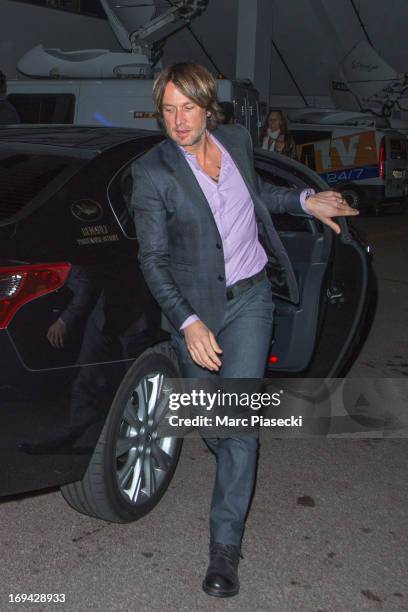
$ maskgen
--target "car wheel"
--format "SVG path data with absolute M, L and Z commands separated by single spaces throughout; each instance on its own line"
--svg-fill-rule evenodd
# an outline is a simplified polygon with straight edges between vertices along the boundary
M 80 481 L 64 485 L 61 489 L 63 497 L 77 511 L 111 522 L 129 522 L 139 519 L 153 509 L 166 491 L 175 471 L 182 445 L 182 439 L 170 436 L 159 437 L 157 430 L 166 412 L 169 394 L 175 391 L 176 380 L 179 376 L 175 355 L 166 342 L 145 352 L 129 369 L 118 390 L 84 478 Z
M 351 207 L 357 210 L 360 210 L 361 206 L 361 197 L 357 190 L 354 189 L 350 187 L 348 187 L 341 190 L 341 193 L 344 198 Z

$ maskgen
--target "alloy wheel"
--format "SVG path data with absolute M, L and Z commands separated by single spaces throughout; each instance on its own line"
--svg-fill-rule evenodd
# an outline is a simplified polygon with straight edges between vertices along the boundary
M 160 487 L 173 463 L 178 451 L 175 437 L 159 437 L 158 428 L 164 419 L 167 412 L 169 396 L 173 389 L 162 372 L 152 372 L 143 376 L 139 381 L 128 400 L 121 418 L 116 446 L 116 476 L 119 489 L 126 501 L 136 505 L 141 505 L 150 500 Z

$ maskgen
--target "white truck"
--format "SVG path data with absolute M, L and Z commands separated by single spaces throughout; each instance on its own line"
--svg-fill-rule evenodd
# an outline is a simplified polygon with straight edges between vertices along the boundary
M 296 143 L 297 159 L 314 170 L 334 189 L 342 192 L 351 206 L 377 213 L 385 206 L 399 204 L 406 205 L 408 194 L 408 144 L 405 135 L 389 127 L 387 119 L 364 113 L 302 109 L 304 110 L 288 112 L 288 128 Z
M 159 131 L 160 127 L 155 117 L 152 96 L 153 81 L 149 79 L 129 79 L 57 79 L 8 80 L 8 99 L 17 110 L 22 123 L 97 125 L 138 128 Z M 223 79 L 217 80 L 218 100 L 233 102 L 236 121 L 244 125 L 251 133 L 254 143 L 258 143 L 259 118 L 259 98 L 257 90 L 247 84 Z
M 124 51 L 115 52 L 105 49 L 93 49 L 73 51 L 64 51 L 60 49 L 48 49 L 38 45 L 26 53 L 18 62 L 17 69 L 26 79 L 8 80 L 8 99 L 14 105 L 23 123 L 101 125 L 156 130 L 160 129 L 154 115 L 152 92 L 154 73 L 160 69 L 160 58 L 165 40 L 205 10 L 208 0 L 178 0 L 171 3 L 171 7 L 160 13 L 153 0 L 146 0 L 143 4 L 135 5 L 132 0 L 123 0 L 119 6 L 114 0 L 101 0 L 111 26 Z M 258 92 L 250 83 L 219 79 L 217 83 L 219 100 L 233 102 L 236 121 L 244 125 L 251 133 L 254 143 L 258 143 L 258 134 L 260 121 Z

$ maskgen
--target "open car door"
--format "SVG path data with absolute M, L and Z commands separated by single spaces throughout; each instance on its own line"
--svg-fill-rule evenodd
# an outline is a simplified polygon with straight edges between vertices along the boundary
M 343 231 L 338 237 L 329 227 L 308 216 L 283 215 L 273 214 L 273 221 L 291 260 L 298 283 L 300 296 L 299 303 L 292 303 L 285 298 L 274 295 L 275 313 L 273 342 L 269 359 L 268 375 L 322 378 L 342 376 L 364 332 L 371 288 L 371 270 L 367 250 L 344 218 L 337 219 Z M 318 191 L 330 189 L 319 176 L 305 166 L 284 156 L 255 148 L 255 166 L 262 179 L 277 185 L 296 188 L 310 187 Z

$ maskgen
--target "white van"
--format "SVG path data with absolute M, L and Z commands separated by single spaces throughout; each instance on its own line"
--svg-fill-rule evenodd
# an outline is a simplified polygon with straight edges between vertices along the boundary
M 377 213 L 385 206 L 397 203 L 406 203 L 408 196 L 408 168 L 407 141 L 405 135 L 387 127 L 386 120 L 361 113 L 329 112 L 302 112 L 289 113 L 288 128 L 296 143 L 297 159 L 317 172 L 334 190 L 341 191 L 351 206 L 372 211 Z
M 7 86 L 8 98 L 19 114 L 22 123 L 98 125 L 144 129 L 158 131 L 160 127 L 155 118 L 152 97 L 153 79 L 122 79 L 55 79 L 9 80 Z M 244 125 L 251 133 L 254 143 L 258 143 L 259 119 L 259 95 L 256 89 L 245 82 L 222 80 L 217 81 L 218 100 L 233 102 L 236 121 Z

